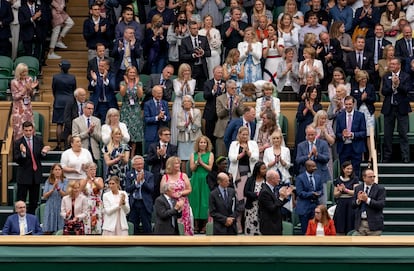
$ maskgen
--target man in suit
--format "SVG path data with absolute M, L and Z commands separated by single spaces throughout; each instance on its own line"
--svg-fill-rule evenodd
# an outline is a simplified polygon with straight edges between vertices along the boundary
M 281 212 L 283 205 L 289 201 L 288 199 L 292 192 L 292 188 L 285 186 L 279 187 L 280 181 L 281 181 L 279 173 L 272 169 L 266 172 L 266 183 L 263 184 L 258 198 L 259 212 L 259 221 L 260 231 L 262 235 L 282 235 L 282 212 Z
M 209 80 L 204 83 L 203 96 L 206 101 L 203 113 L 203 118 L 205 121 L 205 135 L 211 140 L 212 146 L 215 146 L 216 139 L 214 135 L 214 131 L 217 120 L 218 119 L 216 111 L 216 101 L 217 97 L 223 94 L 225 89 L 225 82 L 223 79 L 223 69 L 221 65 L 214 67 L 213 72 L 213 78 Z
M 411 86 L 410 76 L 401 70 L 401 61 L 397 58 L 390 60 L 389 72 L 384 75 L 383 80 L 382 94 L 384 99 L 381 112 L 384 116 L 384 134 L 383 157 L 383 162 L 386 163 L 390 161 L 392 154 L 392 141 L 395 122 L 397 119 L 397 128 L 399 135 L 400 148 L 403 163 L 409 163 L 409 147 L 407 134 L 409 127 L 409 120 L 408 113 L 412 111 L 407 94 L 410 90 Z
M 145 146 L 145 152 L 147 153 L 149 146 L 159 140 L 158 132 L 161 127 L 168 127 L 171 119 L 169 112 L 168 103 L 164 100 L 162 100 L 163 92 L 163 88 L 159 85 L 155 85 L 152 90 L 152 94 L 153 98 L 144 103 L 144 114 L 145 128 L 144 132 Z
M 320 177 L 316 172 L 317 166 L 315 161 L 311 160 L 306 160 L 305 165 L 306 171 L 298 175 L 295 180 L 297 201 L 296 206 L 296 212 L 299 216 L 301 227 L 302 234 L 305 235 L 307 229 L 308 221 L 314 216 L 314 212 L 315 208 L 319 203 L 320 198 L 323 193 L 322 181 L 321 183 Z
M 98 68 L 98 72 L 91 71 L 91 79 L 89 85 L 89 90 L 91 94 L 90 100 L 95 104 L 94 116 L 98 117 L 101 121 L 101 123 L 105 123 L 107 111 L 111 108 L 118 109 L 118 104 L 115 95 L 116 86 L 115 83 L 115 78 L 114 74 L 110 70 L 110 60 L 104 59 L 99 62 Z
M 163 93 L 162 100 L 169 102 L 172 100 L 172 96 L 174 91 L 173 86 L 173 82 L 170 77 L 174 74 L 174 68 L 171 64 L 167 64 L 164 68 L 161 74 L 151 74 L 149 80 L 144 88 L 145 92 L 145 97 L 143 101 L 143 103 L 144 103 L 152 97 L 151 93 L 154 86 L 158 85 L 162 86 L 163 90 Z
M 0 0 L 0 51 L 0 55 L 9 56 L 10 58 L 12 49 L 11 43 L 9 39 L 12 37 L 11 32 L 10 25 L 12 22 L 14 17 L 13 14 L 11 6 L 9 2 L 5 0 Z
M 358 235 L 373 236 L 377 236 L 381 235 L 384 225 L 383 209 L 385 205 L 386 192 L 384 187 L 375 183 L 375 177 L 373 169 L 365 169 L 362 174 L 363 183 L 355 187 L 352 205 L 355 210 L 355 229 Z
M 245 126 L 249 128 L 249 140 L 253 140 L 255 134 L 256 128 L 255 118 L 256 114 L 255 108 L 254 108 L 250 106 L 246 106 L 245 108 L 244 106 L 244 113 L 242 117 L 231 120 L 228 125 L 225 131 L 224 138 L 224 142 L 226 146 L 226 149 L 229 150 L 230 145 L 232 141 L 236 140 L 239 128 L 243 126 Z
M 395 57 L 398 57 L 401 61 L 401 66 L 404 72 L 410 72 L 410 65 L 411 61 L 414 57 L 414 40 L 412 37 L 412 29 L 411 27 L 408 23 L 407 25 L 403 27 L 402 34 L 403 32 L 403 38 L 400 39 L 396 41 L 395 46 Z
M 74 98 L 72 102 L 66 104 L 64 112 L 64 127 L 63 136 L 61 137 L 65 138 L 65 149 L 69 148 L 70 146 L 69 142 L 69 138 L 72 134 L 72 121 L 83 114 L 83 107 L 86 101 L 86 90 L 82 88 L 77 88 L 74 92 Z
M 329 151 L 329 147 L 328 143 L 324 140 L 318 139 L 316 137 L 316 130 L 312 126 L 308 126 L 305 130 L 306 136 L 306 140 L 298 144 L 297 148 L 296 163 L 297 168 L 299 173 L 302 173 L 306 171 L 306 163 L 309 159 L 315 162 L 317 167 L 315 171 L 318 175 L 322 183 L 324 192 L 321 199 L 321 204 L 326 204 L 327 200 L 327 184 L 326 186 L 327 181 L 332 180 L 332 178 L 330 174 L 327 166 L 330 158 Z
M 97 43 L 96 46 L 96 56 L 95 56 L 91 59 L 88 61 L 87 72 L 86 76 L 87 76 L 88 81 L 91 81 L 92 79 L 91 75 L 91 71 L 94 71 L 95 73 L 99 73 L 98 66 L 100 62 L 100 61 L 105 60 L 105 59 L 110 60 L 108 56 L 105 55 L 107 50 L 104 44 L 100 43 Z
M 22 126 L 23 132 L 23 137 L 14 142 L 14 161 L 18 164 L 16 181 L 17 183 L 17 199 L 25 202 L 29 191 L 29 204 L 28 213 L 34 214 L 38 204 L 39 200 L 40 183 L 43 182 L 41 159 L 46 156 L 50 149 L 50 146 L 44 146 L 41 138 L 34 135 L 34 127 L 31 122 L 25 121 Z
M 192 72 L 192 76 L 196 81 L 196 91 L 203 91 L 203 86 L 208 77 L 207 61 L 206 60 L 207 57 L 211 57 L 211 52 L 209 44 L 207 38 L 198 34 L 199 28 L 198 23 L 194 21 L 189 22 L 190 35 L 182 39 L 181 45 L 179 48 L 180 62 L 185 62 L 191 65 Z
M 216 156 L 227 156 L 227 152 L 226 147 L 224 143 L 224 136 L 226 128 L 228 124 L 233 118 L 237 118 L 243 114 L 243 110 L 244 106 L 240 101 L 240 97 L 236 94 L 237 86 L 235 80 L 227 80 L 226 83 L 226 93 L 217 97 L 216 102 L 216 112 L 218 119 L 216 123 L 214 131 L 214 135 L 216 138 Z
M 230 181 L 229 177 L 226 173 L 222 172 L 217 175 L 218 187 L 211 191 L 209 199 L 209 208 L 210 214 L 213 219 L 213 235 L 237 235 L 236 216 L 237 218 L 237 203 L 236 194 L 234 188 L 229 187 Z
M 152 226 L 151 221 L 153 209 L 154 176 L 151 172 L 144 170 L 144 157 L 137 155 L 132 158 L 132 170 L 127 173 L 124 186 L 127 193 L 129 193 L 130 209 L 128 220 L 134 224 L 134 233 L 136 236 L 139 232 L 139 225 L 142 224 L 142 229 L 144 234 L 148 234 L 152 233 Z
M 151 171 L 154 176 L 154 190 L 153 197 L 154 199 L 158 197 L 160 192 L 160 185 L 161 179 L 165 171 L 166 162 L 169 157 L 173 156 L 177 156 L 177 146 L 170 144 L 171 132 L 168 127 L 161 127 L 158 131 L 159 141 L 152 144 L 148 147 L 147 158 L 147 164 L 152 166 Z
M 165 183 L 161 189 L 161 195 L 156 198 L 154 205 L 156 215 L 156 219 L 154 229 L 154 235 L 179 235 L 178 227 L 178 223 L 177 219 L 181 218 L 184 201 L 183 199 L 175 200 L 175 191 L 174 193 L 175 185 L 172 183 Z
M 372 54 L 364 50 L 365 46 L 365 38 L 362 36 L 358 36 L 354 44 L 355 50 L 347 54 L 347 60 L 345 64 L 345 71 L 348 77 L 349 76 L 354 80 L 356 72 L 359 70 L 366 70 L 371 78 L 373 78 L 375 68 Z
M 355 109 L 355 98 L 351 96 L 347 96 L 344 101 L 345 110 L 338 114 L 336 120 L 336 132 L 337 152 L 339 155 L 340 164 L 346 161 L 352 161 L 352 165 L 354 170 L 355 176 L 360 176 L 360 166 L 362 158 L 362 154 L 367 150 L 365 145 L 367 136 L 366 125 L 364 114 L 356 110 Z
M 36 216 L 32 214 L 26 213 L 26 205 L 24 201 L 17 201 L 15 204 L 15 210 L 16 214 L 10 215 L 7 219 L 2 230 L 2 235 L 42 235 L 43 233 L 38 220 Z
M 80 116 L 73 120 L 72 127 L 72 136 L 79 136 L 81 139 L 82 147 L 90 151 L 95 161 L 99 160 L 101 157 L 101 151 L 99 147 L 101 140 L 101 123 L 99 119 L 93 116 L 94 106 L 93 102 L 89 101 L 84 103 L 83 110 L 83 115 Z

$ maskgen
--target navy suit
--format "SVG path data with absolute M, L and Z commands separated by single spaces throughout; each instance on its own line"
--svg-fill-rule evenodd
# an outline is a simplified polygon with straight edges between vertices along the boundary
M 77 86 L 75 76 L 67 73 L 61 72 L 61 73 L 53 75 L 52 86 L 52 90 L 54 98 L 53 109 L 53 114 L 52 123 L 64 124 L 64 115 L 63 113 L 66 105 L 72 102 L 73 98 L 73 94 Z
M 295 180 L 297 201 L 295 213 L 299 215 L 300 223 L 301 221 L 301 226 L 302 234 L 306 233 L 308 222 L 314 215 L 314 211 L 315 207 L 319 204 L 319 197 L 321 196 L 323 187 L 318 174 L 312 174 L 314 181 L 314 189 L 312 189 L 308 176 L 306 171 L 297 176 Z M 320 196 L 318 197 L 313 194 L 314 191 L 320 193 Z
M 371 199 L 370 204 L 366 204 L 366 211 L 367 219 L 370 231 L 382 231 L 384 227 L 384 222 L 383 209 L 385 205 L 386 192 L 384 187 L 380 185 L 374 183 L 371 187 L 367 196 Z M 358 205 L 356 201 L 359 192 L 364 190 L 364 184 L 361 184 L 354 188 L 354 195 L 352 205 L 353 208 L 356 209 L 355 214 L 355 229 L 358 230 L 361 224 L 362 203 Z
M 370 114 L 374 114 L 375 110 L 375 108 L 374 104 L 376 101 L 376 92 L 373 84 L 368 83 L 363 91 L 361 92 L 358 84 L 352 84 L 351 91 L 350 95 L 351 94 L 355 99 L 357 103 L 357 104 L 356 108 L 359 110 L 360 107 L 364 102 L 367 107 Z M 367 98 L 363 101 L 361 97 L 363 93 L 367 93 Z
M 226 147 L 228 151 L 232 141 L 236 140 L 239 128 L 243 126 L 243 118 L 242 117 L 235 119 L 231 120 L 227 127 L 225 131 L 224 138 L 224 142 L 226 146 Z M 253 140 L 255 134 L 256 128 L 256 124 L 253 120 L 253 122 L 249 122 L 250 134 L 250 139 Z
M 343 111 L 339 113 L 336 119 L 336 131 L 337 153 L 339 154 L 340 164 L 348 160 L 352 162 L 352 165 L 354 170 L 355 176 L 359 177 L 361 160 L 362 160 L 362 155 L 366 150 L 366 140 L 367 136 L 366 127 L 365 117 L 363 113 L 354 110 L 353 114 L 351 132 L 353 133 L 353 137 L 350 143 L 346 144 L 342 135 L 343 130 L 347 129 L 347 123 L 348 113 L 347 111 Z
M 377 41 L 376 37 L 374 37 L 366 39 L 364 51 L 366 51 L 372 55 L 374 56 Z M 383 59 L 383 51 L 386 45 L 392 44 L 390 41 L 384 38 L 382 38 L 380 44 L 380 46 L 378 54 L 378 60 Z
M 164 127 L 168 127 L 171 119 L 169 112 L 168 104 L 165 100 L 161 100 L 160 102 L 162 109 L 165 113 L 165 119 L 159 121 L 157 117 L 159 115 L 159 111 L 156 104 L 153 98 L 144 103 L 144 113 L 145 129 L 144 133 L 145 145 L 148 146 L 153 143 L 159 141 L 158 132 L 159 128 Z M 148 150 L 148 147 L 145 148 Z
M 62 137 L 67 141 L 68 136 L 72 134 L 72 121 L 78 117 L 80 116 L 79 113 L 79 109 L 78 107 L 77 100 L 73 97 L 71 102 L 70 102 L 65 105 L 64 114 L 64 129 Z M 70 145 L 66 141 L 65 148 L 65 149 L 69 147 Z
M 232 187 L 226 187 L 228 196 L 227 201 L 225 201 L 218 187 L 210 192 L 209 203 L 209 209 L 211 217 L 213 217 L 213 235 L 237 235 L 236 216 L 237 218 L 237 201 L 235 191 Z M 234 221 L 232 225 L 228 227 L 225 225 L 227 217 L 233 217 Z
M 92 79 L 91 75 L 91 71 L 94 71 L 95 73 L 99 73 L 98 66 L 98 59 L 96 56 L 88 61 L 87 72 L 86 76 L 87 76 L 88 81 L 91 81 Z M 106 60 L 110 60 L 111 64 L 111 67 L 110 67 L 112 70 L 112 62 L 108 57 L 104 56 L 105 61 Z
M 121 69 L 121 65 L 124 59 L 125 48 L 124 46 L 121 50 L 119 47 L 119 42 L 123 43 L 124 39 L 122 37 L 121 39 L 117 39 L 114 44 L 114 47 L 111 53 L 111 55 L 114 59 L 113 66 L 113 71 L 116 77 L 116 86 L 119 86 L 119 83 L 124 80 L 125 70 L 126 72 L 125 68 Z M 137 40 L 135 44 L 135 45 L 130 47 L 130 57 L 131 63 L 129 64 L 137 68 L 138 68 L 137 58 L 138 59 L 139 59 L 141 54 L 141 50 L 140 46 Z
M 358 64 L 358 60 L 357 58 L 358 56 L 355 51 L 352 51 L 347 54 L 346 62 L 345 65 L 345 69 L 346 75 L 351 77 L 353 80 L 355 77 L 354 71 Z M 375 68 L 373 56 L 370 52 L 364 51 L 363 50 L 362 69 L 368 72 L 370 78 L 372 79 L 374 74 Z
M 95 105 L 94 113 L 94 117 L 95 116 L 101 119 L 101 123 L 105 123 L 107 111 L 111 108 L 115 108 L 118 109 L 118 104 L 115 96 L 116 84 L 115 80 L 115 76 L 112 72 L 108 72 L 107 77 L 109 82 L 106 86 L 103 81 L 103 77 L 99 73 L 96 73 L 97 77 L 97 81 L 95 86 L 92 86 L 92 81 L 90 82 L 89 87 L 89 91 L 92 92 L 90 99 Z
M 216 110 L 216 101 L 217 97 L 223 93 L 224 89 L 219 92 L 218 91 L 214 93 L 212 92 L 215 82 L 214 78 L 209 80 L 204 83 L 203 92 L 203 96 L 206 102 L 203 113 L 203 118 L 205 121 L 205 135 L 211 139 L 213 147 L 215 144 L 215 140 L 214 131 L 216 122 L 218 118 Z M 224 80 L 220 80 L 220 84 L 225 82 Z
M 95 26 L 93 19 L 90 17 L 84 21 L 83 28 L 83 36 L 86 42 L 86 46 L 91 50 L 95 50 L 96 49 L 96 45 L 97 43 L 101 43 L 105 45 L 105 48 L 111 48 L 114 35 L 113 27 L 112 27 L 107 19 L 101 17 L 99 21 L 99 28 L 98 32 L 95 32 L 94 26 Z M 106 26 L 106 30 L 105 32 L 101 32 L 101 28 L 102 26 Z
M 405 38 L 400 38 L 402 39 L 397 40 L 395 44 L 395 57 L 398 57 L 401 61 L 401 65 L 402 69 L 406 72 L 410 72 L 411 71 L 410 64 L 411 61 L 414 57 L 414 39 L 411 39 L 411 45 L 413 52 L 409 52 L 409 50 L 407 47 L 407 42 Z
M 179 235 L 178 227 L 178 223 L 177 218 L 181 218 L 183 212 L 175 210 L 174 206 L 171 207 L 165 195 L 161 195 L 156 198 L 154 206 L 156 214 L 156 219 L 154 229 L 154 234 L 159 235 Z
M 0 21 L 2 25 L 0 28 L 0 55 L 11 56 L 11 44 L 9 40 L 11 36 L 10 24 L 13 20 L 14 16 L 13 15 L 11 6 L 9 2 L 5 0 L 0 0 L 1 7 L 0 10 Z
M 13 214 L 8 217 L 4 225 L 2 232 L 3 235 L 20 235 L 20 231 L 19 216 L 18 214 Z M 27 233 L 30 233 L 34 235 L 42 235 L 43 233 L 38 220 L 36 216 L 31 214 L 26 214 Z
M 141 185 L 136 183 L 137 174 L 135 169 L 134 169 L 126 173 L 125 183 L 124 185 L 125 191 L 129 193 L 129 203 L 131 208 L 128 219 L 130 221 L 134 224 L 134 234 L 138 234 L 138 227 L 141 221 L 143 230 L 144 233 L 152 233 L 152 228 L 151 221 L 153 209 L 154 176 L 151 172 L 144 170 L 144 181 Z M 139 193 L 141 194 L 141 198 L 139 198 Z

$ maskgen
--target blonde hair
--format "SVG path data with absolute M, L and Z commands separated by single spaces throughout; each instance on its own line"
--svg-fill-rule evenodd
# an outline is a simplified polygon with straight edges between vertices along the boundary
M 111 133 L 111 137 L 108 146 L 107 144 L 107 149 L 109 155 L 113 150 L 114 148 L 113 136 L 118 133 L 120 133 L 122 137 L 122 132 L 120 128 L 116 127 L 117 128 L 112 129 Z M 121 144 L 121 142 L 118 143 Z
M 111 123 L 110 116 L 117 115 L 119 118 L 120 116 L 120 114 L 118 109 L 114 108 L 110 108 L 107 112 L 105 122 L 105 124 L 110 125 L 111 125 Z
M 238 131 L 237 137 L 237 141 L 240 141 L 240 136 L 242 132 L 247 131 L 249 134 L 249 128 L 245 126 L 241 126 Z
M 206 136 L 203 135 L 199 136 L 196 140 L 194 144 L 194 150 L 195 152 L 199 152 L 199 144 L 202 139 L 206 140 L 207 143 L 207 147 L 206 152 L 211 152 L 212 148 L 212 144 L 210 139 Z
M 185 63 L 184 63 L 180 65 L 178 71 L 178 79 L 182 80 L 183 79 L 183 75 L 184 71 L 189 70 L 191 75 L 192 72 L 191 67 L 189 64 Z
M 20 80 L 21 74 L 22 73 L 26 71 L 27 73 L 28 71 L 28 66 L 24 63 L 20 63 L 16 66 L 15 71 L 15 79 Z
M 176 156 L 171 156 L 173 157 L 168 158 L 166 162 L 166 164 L 165 173 L 169 174 L 173 173 L 172 171 L 175 163 L 181 163 L 181 159 L 180 158 Z

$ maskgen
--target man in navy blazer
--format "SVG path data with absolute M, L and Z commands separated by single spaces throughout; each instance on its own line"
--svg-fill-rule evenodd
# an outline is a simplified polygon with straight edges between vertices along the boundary
M 403 70 L 407 73 L 411 71 L 410 66 L 411 60 L 414 59 L 414 40 L 412 37 L 412 29 L 409 23 L 407 25 L 403 27 L 402 33 L 404 37 L 396 41 L 395 46 L 395 57 L 398 57 L 401 61 L 401 66 Z
M 10 215 L 7 219 L 2 230 L 2 235 L 42 235 L 43 233 L 38 220 L 36 216 L 31 214 L 26 213 L 26 205 L 24 201 L 17 201 L 15 204 L 15 208 L 16 214 Z
M 305 163 L 306 171 L 298 175 L 295 180 L 297 201 L 296 202 L 296 213 L 299 217 L 301 225 L 301 229 L 303 236 L 306 232 L 309 219 L 314 218 L 314 211 L 315 207 L 319 204 L 319 200 L 322 194 L 323 187 L 318 174 L 315 174 L 317 167 L 315 161 L 307 160 Z
M 153 98 L 144 103 L 144 114 L 145 128 L 144 132 L 145 146 L 145 153 L 147 153 L 149 146 L 159 140 L 158 134 L 158 130 L 162 127 L 168 127 L 171 119 L 169 112 L 168 103 L 164 100 L 162 100 L 163 92 L 163 88 L 159 85 L 155 85 L 152 90 L 152 94 Z
M 366 141 L 367 135 L 365 118 L 364 114 L 355 110 L 355 99 L 351 96 L 346 96 L 344 102 L 345 106 L 345 110 L 338 114 L 336 121 L 336 132 L 337 152 L 339 155 L 340 164 L 346 161 L 351 161 L 355 175 L 359 177 L 360 175 L 360 166 L 362 159 L 362 155 L 366 150 Z
M 153 209 L 154 174 L 144 169 L 144 157 L 137 155 L 132 158 L 132 171 L 127 172 L 124 185 L 126 193 L 129 193 L 130 208 L 131 208 L 129 215 L 128 220 L 134 224 L 134 233 L 136 236 L 139 232 L 139 224 L 142 223 L 143 234 L 148 234 L 152 233 L 152 226 L 151 221 Z
M 224 142 L 226 146 L 227 151 L 228 151 L 232 141 L 236 140 L 239 128 L 243 126 L 247 126 L 250 130 L 250 139 L 253 140 L 255 133 L 256 129 L 255 116 L 255 108 L 251 107 L 252 106 L 248 106 L 244 108 L 244 114 L 239 118 L 231 120 L 227 127 L 225 131 L 224 138 Z
M 1 25 L 0 30 L 0 55 L 9 56 L 10 58 L 11 54 L 11 43 L 9 39 L 11 38 L 11 34 L 10 25 L 12 22 L 14 17 L 13 16 L 12 10 L 11 6 L 9 2 L 5 0 L 0 0 L 0 7 L 1 5 L 0 14 L 0 21 Z
M 362 36 L 358 36 L 354 44 L 355 50 L 348 53 L 347 56 L 347 60 L 345 64 L 345 70 L 346 74 L 354 80 L 355 76 L 357 70 L 365 70 L 368 72 L 369 76 L 372 80 L 374 74 L 375 68 L 373 56 L 369 51 L 364 50 L 365 46 L 365 38 Z
M 363 183 L 354 188 L 354 194 L 352 204 L 352 206 L 355 210 L 355 229 L 359 235 L 381 235 L 384 225 L 383 209 L 385 205 L 386 192 L 384 187 L 375 183 L 375 174 L 373 170 L 369 169 L 365 169 L 362 174 Z

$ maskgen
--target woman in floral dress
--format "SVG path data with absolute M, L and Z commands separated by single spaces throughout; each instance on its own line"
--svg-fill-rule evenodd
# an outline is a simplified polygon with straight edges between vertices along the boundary
M 240 53 L 240 61 L 244 61 L 244 76 L 243 83 L 253 83 L 259 80 L 262 80 L 262 71 L 261 66 L 262 50 L 263 46 L 262 43 L 257 40 L 256 33 L 252 27 L 247 27 L 245 31 L 244 41 L 238 44 L 237 48 Z

